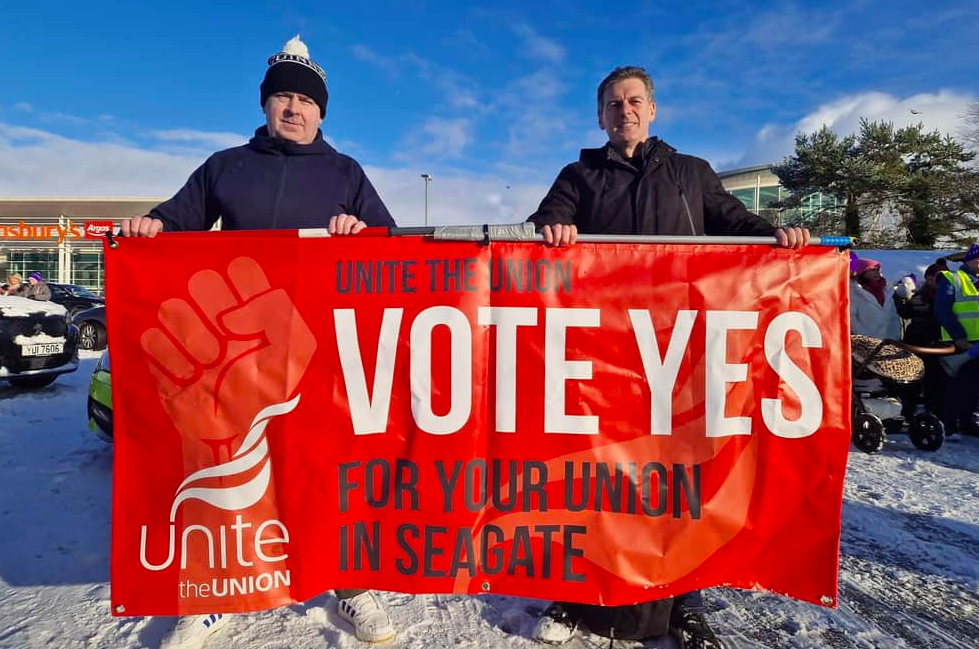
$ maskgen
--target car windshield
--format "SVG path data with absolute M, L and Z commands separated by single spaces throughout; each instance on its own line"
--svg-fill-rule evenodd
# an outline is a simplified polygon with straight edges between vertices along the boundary
M 72 295 L 77 297 L 94 298 L 100 297 L 89 289 L 76 285 L 66 285 L 65 287 Z

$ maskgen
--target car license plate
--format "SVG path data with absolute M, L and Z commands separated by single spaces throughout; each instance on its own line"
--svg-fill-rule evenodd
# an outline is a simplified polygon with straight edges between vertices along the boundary
M 63 353 L 64 343 L 60 342 L 55 343 L 41 343 L 26 345 L 22 345 L 22 356 L 43 356 L 59 354 Z

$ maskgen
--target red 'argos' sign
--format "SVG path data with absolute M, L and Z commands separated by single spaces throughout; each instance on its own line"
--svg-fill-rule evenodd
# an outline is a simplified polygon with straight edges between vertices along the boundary
M 84 237 L 90 239 L 105 238 L 106 234 L 112 231 L 114 225 L 111 220 L 97 221 L 88 220 L 84 222 Z

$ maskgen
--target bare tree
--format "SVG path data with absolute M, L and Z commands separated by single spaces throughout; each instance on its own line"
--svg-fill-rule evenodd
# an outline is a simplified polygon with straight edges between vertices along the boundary
M 968 105 L 966 112 L 963 116 L 964 125 L 961 134 L 961 138 L 964 143 L 975 151 L 979 153 L 979 102 L 973 102 Z

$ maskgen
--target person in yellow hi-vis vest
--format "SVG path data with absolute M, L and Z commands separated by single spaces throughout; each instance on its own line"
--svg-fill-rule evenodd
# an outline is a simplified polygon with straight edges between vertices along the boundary
M 942 417 L 948 438 L 955 439 L 959 431 L 968 429 L 967 422 L 979 401 L 979 244 L 973 244 L 968 250 L 958 271 L 944 271 L 939 273 L 936 283 L 935 315 L 942 327 L 942 340 L 953 341 L 958 353 L 942 361 L 952 378 L 948 384 L 942 407 Z

